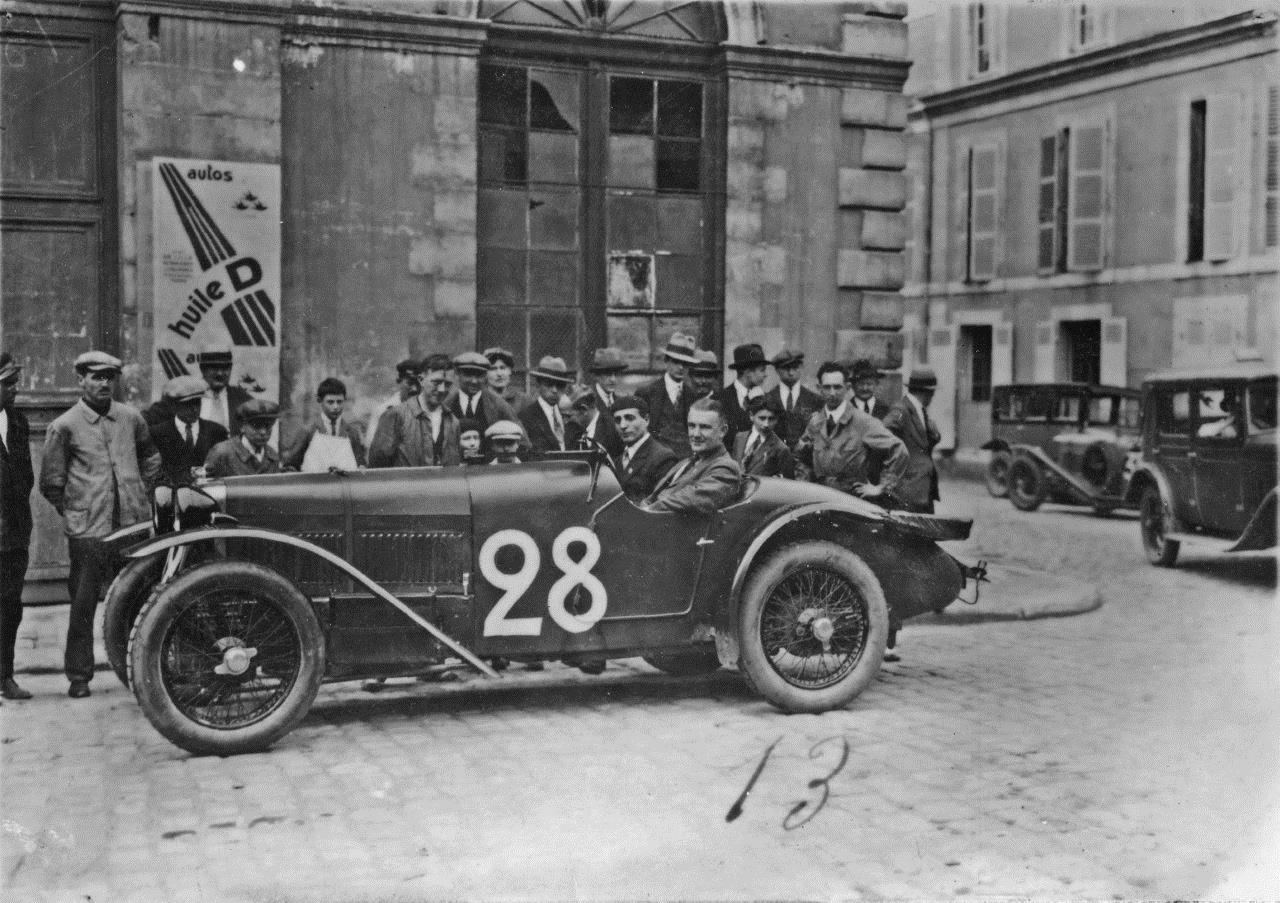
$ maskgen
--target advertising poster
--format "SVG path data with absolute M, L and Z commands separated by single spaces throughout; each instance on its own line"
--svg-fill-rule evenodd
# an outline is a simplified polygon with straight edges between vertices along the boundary
M 279 165 L 158 157 L 153 160 L 154 357 L 152 363 L 152 396 L 158 399 L 165 381 L 184 374 L 199 375 L 196 353 L 210 346 L 230 347 L 233 355 L 232 385 L 239 385 L 253 396 L 278 401 L 280 354 L 280 169 Z

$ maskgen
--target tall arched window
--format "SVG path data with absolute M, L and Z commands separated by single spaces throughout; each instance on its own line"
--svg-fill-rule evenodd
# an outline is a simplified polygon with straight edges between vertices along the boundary
M 666 338 L 676 330 L 696 335 L 703 347 L 718 348 L 722 334 L 723 270 L 724 87 L 715 63 L 724 25 L 716 3 L 546 2 L 500 0 L 480 3 L 479 15 L 493 21 L 479 76 L 479 188 L 477 268 L 477 343 L 513 348 L 523 370 L 547 353 L 562 356 L 575 367 L 596 347 L 611 344 L 624 350 L 633 371 L 655 370 Z

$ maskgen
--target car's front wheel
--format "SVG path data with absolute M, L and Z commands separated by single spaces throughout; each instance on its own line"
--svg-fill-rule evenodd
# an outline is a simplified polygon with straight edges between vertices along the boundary
M 1009 491 L 1008 480 L 1008 473 L 1011 457 L 1009 451 L 994 451 L 990 459 L 986 475 L 986 486 L 990 495 L 997 498 L 1007 497 Z
M 108 661 L 113 671 L 122 683 L 128 688 L 128 643 L 130 634 L 138 613 L 146 602 L 160 576 L 164 561 L 163 554 L 131 561 L 115 577 L 106 595 L 103 617 L 103 638 Z
M 888 609 L 882 589 L 872 570 L 851 550 L 830 542 L 804 542 L 782 548 L 754 571 L 747 583 L 739 613 L 740 666 L 750 683 L 770 702 L 787 712 L 820 712 L 845 706 L 871 682 L 881 665 L 889 631 Z
M 1166 519 L 1165 506 L 1158 489 L 1154 486 L 1147 486 L 1142 493 L 1139 506 L 1141 535 L 1145 553 L 1148 559 L 1152 564 L 1163 567 L 1171 567 L 1175 564 L 1180 548 L 1180 542 L 1166 538 Z
M 290 583 L 274 571 L 249 562 L 223 560 L 199 566 L 183 574 L 157 592 L 138 615 L 129 646 L 130 676 L 136 699 L 153 726 L 173 743 L 195 754 L 228 755 L 265 749 L 292 729 L 307 713 L 318 691 L 325 669 L 324 635 L 309 601 Z
M 1033 462 L 1021 457 L 1010 464 L 1008 472 L 1008 492 L 1010 500 L 1015 507 L 1023 511 L 1035 511 L 1045 499 L 1047 488 L 1045 479 L 1040 467 Z

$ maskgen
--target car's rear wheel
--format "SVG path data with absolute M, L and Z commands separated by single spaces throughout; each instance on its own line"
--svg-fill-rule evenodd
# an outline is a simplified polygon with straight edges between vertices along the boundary
M 1172 567 L 1176 562 L 1180 547 L 1180 542 L 1166 538 L 1167 521 L 1164 503 L 1156 486 L 1149 486 L 1144 489 L 1139 503 L 1141 537 L 1146 555 L 1151 564 L 1163 567 Z
M 1009 451 L 994 451 L 990 459 L 986 475 L 986 486 L 989 493 L 992 497 L 1002 498 L 1008 496 L 1008 474 L 1011 458 Z
M 1033 462 L 1024 458 L 1018 458 L 1010 464 L 1008 474 L 1008 492 L 1010 500 L 1015 507 L 1024 511 L 1034 511 L 1041 505 L 1045 498 L 1047 490 L 1046 482 L 1040 467 Z
M 109 664 L 120 681 L 128 688 L 128 645 L 130 633 L 139 612 L 148 599 L 160 575 L 164 562 L 164 555 L 157 555 L 148 558 L 130 561 L 116 576 L 107 592 L 103 612 L 103 638 Z
M 685 650 L 657 653 L 653 653 L 643 656 L 643 660 L 655 668 L 665 673 L 677 676 L 694 676 L 712 673 L 720 668 L 720 662 L 713 642 Z
M 218 561 L 193 568 L 158 591 L 137 616 L 129 649 L 131 678 L 136 699 L 153 726 L 171 742 L 193 753 L 227 755 L 265 749 L 297 725 L 310 708 L 325 672 L 324 634 L 309 602 L 290 582 L 267 568 L 241 561 Z
M 830 542 L 806 542 L 784 547 L 754 570 L 745 588 L 739 615 L 740 667 L 754 688 L 770 702 L 787 712 L 820 712 L 845 706 L 869 684 L 881 666 L 889 631 L 888 609 L 881 586 L 871 569 L 852 551 Z

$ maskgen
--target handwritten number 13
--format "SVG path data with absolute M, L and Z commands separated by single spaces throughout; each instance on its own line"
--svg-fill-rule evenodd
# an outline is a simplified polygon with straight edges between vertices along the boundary
M 813 779 L 807 783 L 810 790 L 821 788 L 822 794 L 816 805 L 801 819 L 795 820 L 809 805 L 808 801 L 798 801 L 790 810 L 782 823 L 785 830 L 791 830 L 801 827 L 818 814 L 828 801 L 830 793 L 830 782 L 843 768 L 847 762 L 850 752 L 847 739 L 843 737 L 829 737 L 815 744 L 810 749 L 809 756 L 812 760 L 821 756 L 821 747 L 837 739 L 841 745 L 841 755 L 838 763 L 825 777 Z

